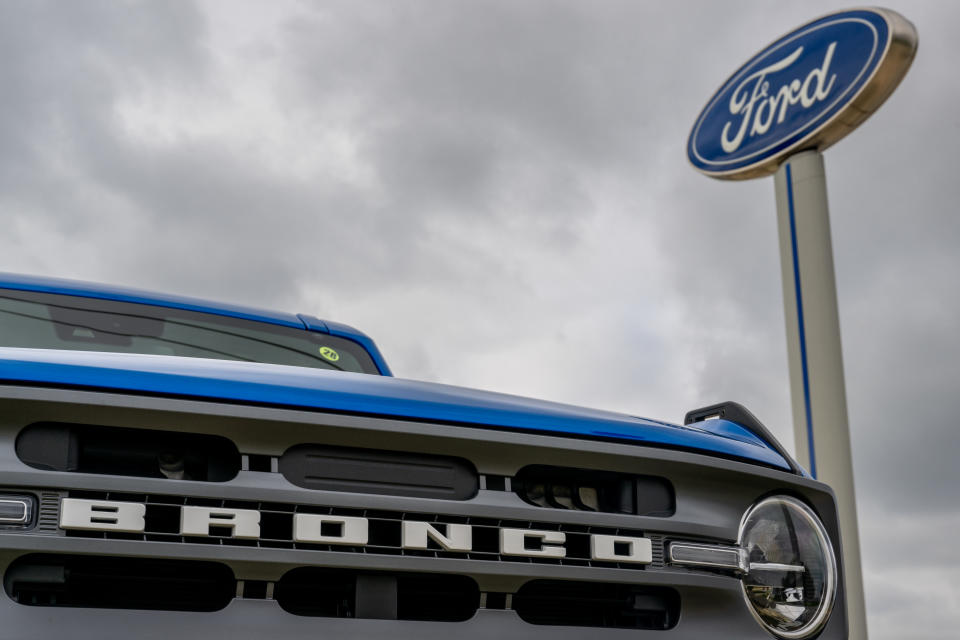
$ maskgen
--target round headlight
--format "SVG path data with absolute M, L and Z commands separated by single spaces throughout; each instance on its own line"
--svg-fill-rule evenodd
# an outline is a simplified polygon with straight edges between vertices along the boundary
M 760 501 L 745 514 L 740 531 L 740 544 L 747 554 L 746 571 L 742 579 L 743 591 L 751 612 L 757 620 L 773 634 L 784 639 L 806 639 L 820 631 L 831 613 L 836 592 L 837 568 L 831 545 L 825 529 L 813 511 L 799 500 L 783 496 L 774 496 Z

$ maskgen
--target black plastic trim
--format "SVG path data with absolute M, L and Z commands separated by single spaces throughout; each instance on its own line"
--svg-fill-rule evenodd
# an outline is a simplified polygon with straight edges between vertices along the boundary
M 454 500 L 467 500 L 475 496 L 479 488 L 479 476 L 475 467 L 466 459 L 447 456 L 372 449 L 307 444 L 294 446 L 287 450 L 279 460 L 279 471 L 292 484 L 307 489 Z
M 689 425 L 715 416 L 735 423 L 747 429 L 770 445 L 787 463 L 794 474 L 804 476 L 803 471 L 796 462 L 773 435 L 754 414 L 741 404 L 731 401 L 723 402 L 690 411 L 685 415 L 684 424 Z

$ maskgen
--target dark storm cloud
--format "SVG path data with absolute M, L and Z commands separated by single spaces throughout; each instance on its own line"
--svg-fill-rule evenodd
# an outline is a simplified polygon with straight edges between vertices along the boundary
M 632 69 L 649 51 L 628 24 L 649 22 L 652 8 L 620 4 L 623 15 L 597 12 L 578 4 L 492 2 L 458 5 L 403 2 L 358 10 L 354 3 L 326 3 L 289 26 L 290 57 L 301 69 L 289 92 L 315 106 L 320 117 L 337 118 L 360 135 L 362 152 L 390 199 L 391 212 L 407 221 L 448 214 L 497 218 L 508 214 L 510 200 L 521 202 L 528 216 L 563 228 L 592 213 L 593 205 L 584 188 L 590 173 L 627 163 L 640 175 L 649 161 L 642 142 L 657 126 L 644 111 L 648 91 L 633 79 Z
M 194 291 L 273 304 L 292 297 L 297 274 L 309 268 L 311 256 L 322 258 L 324 244 L 356 251 L 373 244 L 351 225 L 327 224 L 320 235 L 310 224 L 317 206 L 348 216 L 364 213 L 350 193 L 330 192 L 330 185 L 303 185 L 265 174 L 256 162 L 225 149 L 218 140 L 188 139 L 179 144 L 156 147 L 129 136 L 116 110 L 121 100 L 166 93 L 207 94 L 223 91 L 209 74 L 213 61 L 205 46 L 206 30 L 203 16 L 190 3 L 99 3 L 5 4 L 0 36 L 7 53 L 0 57 L 0 77 L 4 78 L 6 96 L 0 126 L 6 149 L 0 174 L 5 216 L 28 218 L 31 231 L 38 225 L 90 251 L 77 264 L 61 266 L 59 274 L 111 277 L 110 272 L 175 288 L 191 281 Z M 40 238 L 34 238 L 38 251 L 55 250 Z M 115 216 L 124 219 L 124 225 L 110 225 Z M 324 239 L 311 245 L 309 237 Z
M 203 58 L 196 46 L 202 20 L 188 2 L 161 6 L 149 3 L 126 3 L 121 7 L 111 2 L 62 3 L 4 2 L 0 31 L 0 74 L 4 87 L 3 114 L 0 127 L 6 149 L 1 177 L 5 195 L 22 188 L 26 192 L 50 184 L 46 169 L 67 157 L 56 157 L 57 153 L 69 154 L 71 145 L 87 136 L 106 138 L 112 100 L 120 90 L 150 83 L 178 82 L 201 73 Z
M 55 271 L 64 276 L 96 273 L 96 264 L 106 255 L 106 262 L 121 261 L 131 246 L 142 242 L 155 231 L 146 226 L 142 236 L 122 236 L 123 228 L 111 224 L 115 212 L 133 224 L 146 211 L 138 193 L 104 180 L 100 170 L 105 164 L 142 165 L 116 124 L 115 103 L 119 96 L 161 86 L 187 92 L 197 90 L 206 81 L 207 57 L 200 44 L 203 33 L 203 18 L 191 3 L 105 2 L 63 3 L 51 2 L 7 2 L 0 10 L 0 80 L 5 88 L 0 130 L 5 145 L 0 166 L 0 199 L 8 226 L 25 228 L 24 237 L 7 237 L 30 258 L 33 268 L 46 263 L 56 264 L 56 237 L 76 248 L 75 263 L 58 265 Z M 155 186 L 174 194 L 170 184 Z M 44 234 L 32 233 L 42 227 Z

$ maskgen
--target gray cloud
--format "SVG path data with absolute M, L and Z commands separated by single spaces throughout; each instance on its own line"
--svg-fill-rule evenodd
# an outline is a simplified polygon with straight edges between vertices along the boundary
M 686 163 L 682 146 L 698 110 L 723 79 L 764 43 L 837 4 L 570 2 L 487 1 L 467 4 L 418 2 L 245 5 L 234 3 L 5 3 L 0 10 L 0 77 L 6 94 L 0 116 L 0 220 L 0 268 L 121 283 L 311 313 L 356 324 L 376 337 L 399 374 L 557 399 L 676 420 L 689 408 L 727 398 L 744 401 L 792 447 L 772 180 L 727 184 L 698 176 Z M 872 637 L 944 637 L 957 622 L 956 588 L 937 572 L 956 516 L 955 499 L 960 346 L 953 327 L 960 316 L 957 195 L 952 149 L 960 143 L 954 37 L 960 6 L 925 1 L 894 6 L 918 24 L 920 54 L 899 91 L 861 128 L 826 154 Z M 911 582 L 939 588 L 939 621 L 931 619 Z M 906 541 L 938 552 L 901 561 L 894 551 Z

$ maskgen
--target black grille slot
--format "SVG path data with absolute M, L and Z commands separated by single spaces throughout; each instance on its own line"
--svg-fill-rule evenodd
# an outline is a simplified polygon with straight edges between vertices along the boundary
M 523 585 L 513 598 L 513 607 L 518 615 L 530 624 L 659 630 L 666 630 L 674 627 L 679 617 L 680 599 L 676 591 L 668 588 L 619 584 L 541 580 L 534 580 Z
M 531 465 L 520 470 L 512 482 L 514 492 L 522 499 L 531 504 L 544 507 L 597 512 L 622 513 L 656 517 L 669 517 L 675 513 L 675 499 L 673 487 L 669 481 L 660 477 L 540 465 Z
M 235 595 L 236 583 L 233 573 L 227 566 L 217 563 L 111 557 L 43 555 L 38 554 L 18 558 L 4 574 L 4 587 L 8 595 L 19 604 L 38 606 L 81 607 L 211 612 L 224 608 Z
M 467 576 L 420 573 L 387 573 L 306 567 L 292 570 L 285 574 L 276 587 L 275 598 L 284 610 L 297 615 L 310 616 L 456 622 L 470 619 L 479 607 L 480 595 L 477 583 Z
M 97 474 L 223 482 L 234 478 L 240 469 L 241 457 L 236 447 L 229 439 L 219 436 L 152 430 L 59 423 L 36 423 L 26 427 L 17 437 L 16 450 L 19 459 L 28 465 L 39 469 Z
M 369 449 L 311 445 L 298 445 L 288 450 L 279 460 L 279 471 L 294 485 L 308 489 L 456 500 L 468 500 L 477 494 L 479 482 L 477 471 L 470 462 L 462 458 Z

